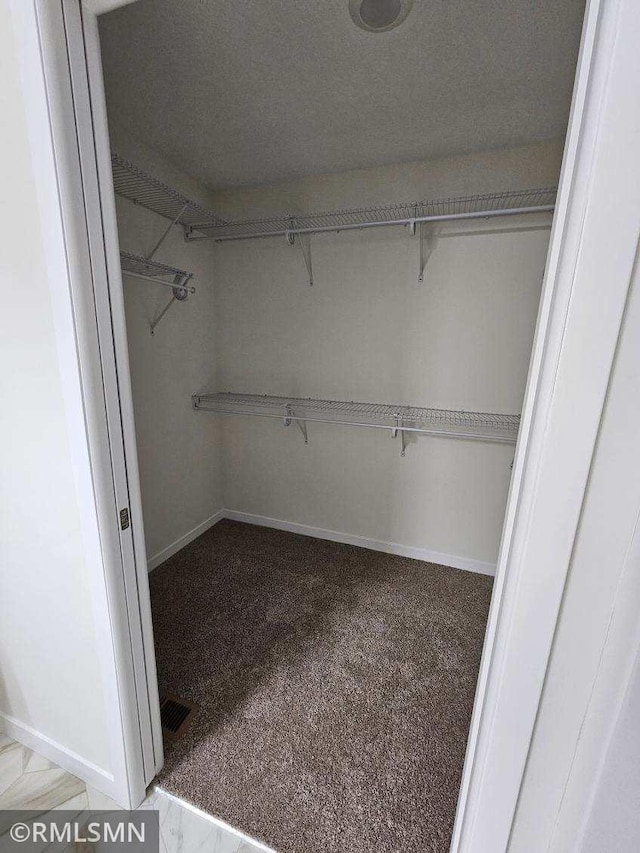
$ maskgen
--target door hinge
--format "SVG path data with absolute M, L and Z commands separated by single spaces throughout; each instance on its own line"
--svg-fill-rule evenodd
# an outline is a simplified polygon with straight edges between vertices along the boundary
M 127 506 L 120 511 L 120 526 L 123 531 L 129 528 L 130 524 L 129 510 Z

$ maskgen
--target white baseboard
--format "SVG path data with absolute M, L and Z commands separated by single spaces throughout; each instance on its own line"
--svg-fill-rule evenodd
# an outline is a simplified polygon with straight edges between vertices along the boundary
M 77 754 L 54 740 L 4 712 L 0 711 L 0 728 L 8 736 L 65 770 L 76 776 L 88 784 L 112 796 L 116 793 L 114 789 L 115 781 L 113 775 Z
M 148 572 L 153 570 L 203 533 L 224 518 L 327 540 L 361 547 L 376 551 L 393 554 L 490 576 L 495 576 L 496 564 L 465 557 L 461 557 L 427 549 L 363 537 L 340 532 L 228 509 L 222 509 L 213 515 L 148 560 Z
M 213 515 L 176 540 L 168 546 L 147 560 L 147 567 L 149 572 L 156 568 L 161 564 L 179 551 L 227 515 L 225 510 L 220 510 Z
M 363 537 L 335 531 L 232 510 L 224 509 L 221 516 L 229 519 L 291 532 L 303 535 L 361 547 L 455 568 L 491 576 L 495 576 L 496 564 L 465 557 L 460 557 L 431 550 Z

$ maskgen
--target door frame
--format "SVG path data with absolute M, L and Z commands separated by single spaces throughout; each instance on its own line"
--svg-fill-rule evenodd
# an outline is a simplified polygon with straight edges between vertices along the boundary
M 100 57 L 96 13 L 76 0 L 12 0 L 26 36 L 28 26 L 38 38 L 54 167 L 53 176 L 63 235 L 63 250 L 69 289 L 63 296 L 52 275 L 51 292 L 65 303 L 72 319 L 71 337 L 80 374 L 82 401 L 104 575 L 110 634 L 97 637 L 115 664 L 112 704 L 116 695 L 117 707 L 106 708 L 114 739 L 121 741 L 114 749 L 114 785 L 95 784 L 124 807 L 137 807 L 146 795 L 146 788 L 163 765 L 163 748 L 144 533 L 127 344 L 123 293 Z
M 610 260 L 605 311 L 600 293 L 583 270 L 586 226 L 598 215 L 598 178 L 615 166 L 615 152 L 606 149 L 607 99 L 624 83 L 624 67 L 613 67 L 622 42 L 634 36 L 619 24 L 632 0 L 588 0 L 557 202 L 511 484 L 451 848 L 454 853 L 484 853 L 506 849 L 533 732 L 604 402 L 628 287 L 630 258 L 629 233 L 616 234 L 620 222 L 599 219 L 601 247 Z M 66 237 L 82 243 L 81 231 L 99 230 L 103 237 L 103 258 L 91 254 L 90 235 L 83 239 L 92 264 L 94 291 L 87 295 L 81 264 L 70 264 L 71 290 L 85 310 L 76 310 L 77 345 L 85 398 L 97 395 L 87 376 L 101 376 L 103 399 L 119 399 L 121 440 L 108 442 L 101 418 L 87 418 L 87 433 L 97 474 L 115 488 L 113 467 L 120 453 L 126 471 L 135 547 L 104 560 L 108 586 L 114 588 L 112 630 L 122 657 L 121 711 L 145 719 L 141 702 L 150 708 L 148 738 L 157 737 L 157 699 L 143 533 L 115 214 L 97 23 L 99 13 L 124 3 L 119 0 L 31 0 L 37 8 L 45 76 Z M 69 132 L 68 98 L 53 97 L 70 65 L 86 62 L 86 98 L 74 101 L 76 141 Z M 46 8 L 66 8 L 75 24 L 68 29 L 65 56 L 46 24 Z M 99 204 L 72 206 L 64 191 L 70 173 L 98 193 Z M 107 537 L 121 539 L 113 501 L 106 501 L 98 489 L 96 499 Z M 145 679 L 134 665 L 136 641 L 145 651 Z M 94 153 L 72 154 L 79 140 L 94 140 Z M 110 346 L 101 349 L 99 335 L 86 332 L 97 321 Z M 138 777 L 137 791 L 142 763 L 130 762 L 129 773 Z M 116 373 L 104 362 L 114 354 Z M 139 732 L 140 752 L 146 734 Z

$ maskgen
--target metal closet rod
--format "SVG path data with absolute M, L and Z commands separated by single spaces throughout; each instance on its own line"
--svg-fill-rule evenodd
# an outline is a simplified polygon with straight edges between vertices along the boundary
M 122 274 L 173 289 L 177 289 L 194 294 L 196 290 L 195 286 L 187 286 L 186 284 L 169 282 L 163 280 L 155 277 L 136 272 L 129 271 L 123 269 Z
M 283 417 L 292 421 L 301 422 L 311 422 L 374 428 L 386 430 L 444 436 L 444 437 L 474 439 L 490 442 L 516 444 L 517 436 L 511 437 L 500 435 L 492 435 L 471 430 L 457 429 L 439 429 L 435 427 L 414 427 L 405 425 L 400 421 L 397 425 L 379 424 L 363 421 L 331 418 L 332 419 L 315 416 L 298 416 L 291 412 L 276 414 L 267 413 L 241 412 L 234 410 L 226 410 L 222 409 L 208 410 L 204 407 L 194 403 L 194 408 L 204 411 L 210 411 L 214 414 L 228 416 L 245 415 L 276 419 L 282 421 Z
M 342 231 L 381 227 L 398 226 L 411 226 L 422 223 L 484 219 L 507 216 L 554 212 L 555 204 L 549 204 L 530 207 L 495 209 L 473 212 L 442 214 L 437 214 L 399 219 L 309 227 L 280 229 L 266 232 L 248 232 L 237 235 L 214 236 L 216 234 L 193 234 L 197 229 L 207 227 L 207 223 L 194 224 L 187 229 L 185 235 L 188 240 L 212 239 L 216 242 L 220 242 L 281 236 L 285 237 L 306 234 L 333 232 L 338 233 Z

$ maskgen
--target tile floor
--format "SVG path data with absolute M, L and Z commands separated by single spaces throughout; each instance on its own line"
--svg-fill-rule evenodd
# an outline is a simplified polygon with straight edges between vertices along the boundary
M 120 808 L 108 797 L 24 746 L 0 733 L 0 810 L 22 809 L 45 810 L 115 810 Z M 152 787 L 139 809 L 153 809 L 159 812 L 160 834 L 160 853 L 267 853 L 270 849 L 252 840 L 157 788 Z

